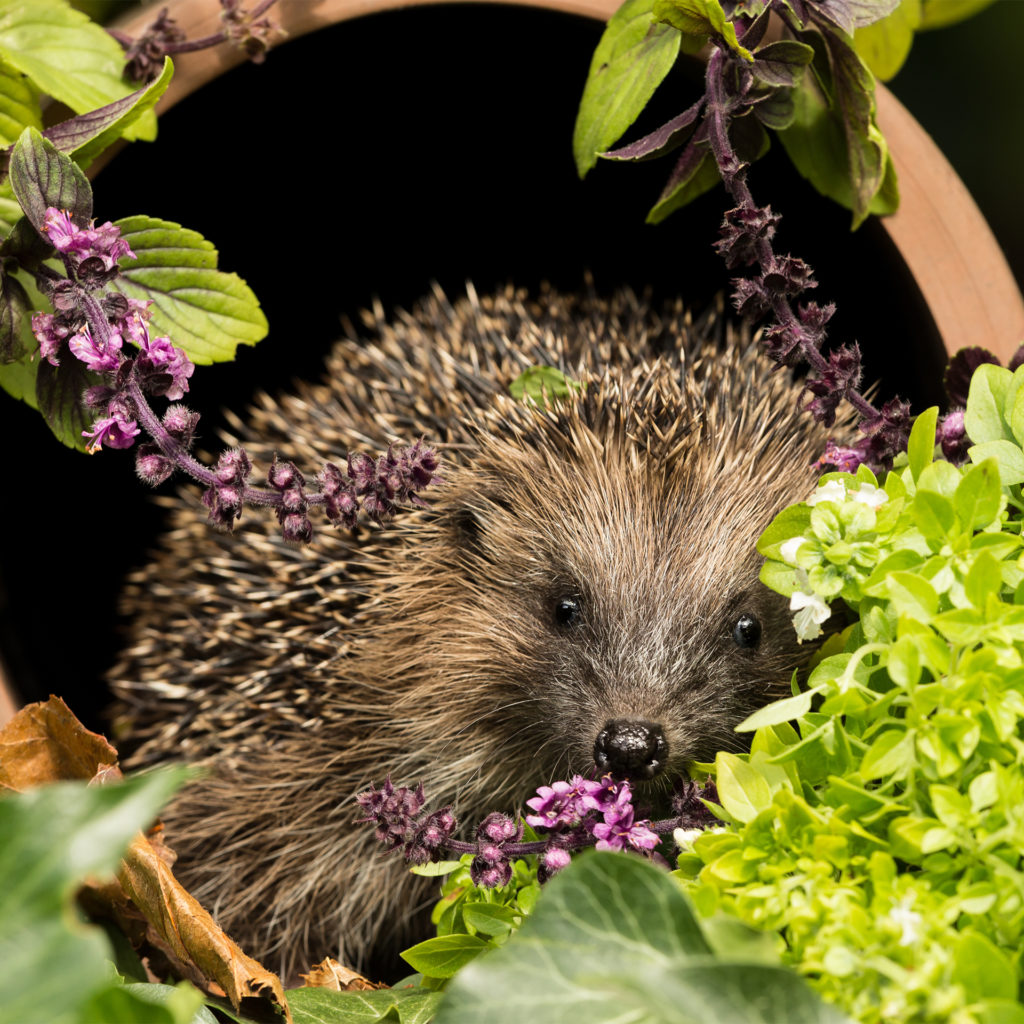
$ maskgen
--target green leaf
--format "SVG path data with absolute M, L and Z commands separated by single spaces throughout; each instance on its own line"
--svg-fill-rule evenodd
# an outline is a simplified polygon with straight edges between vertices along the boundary
M 970 439 L 976 446 L 997 439 L 1013 440 L 1013 434 L 1005 421 L 1003 412 L 1007 393 L 1013 378 L 1011 371 L 995 364 L 983 364 L 976 369 L 971 377 L 965 414 L 965 429 Z
M 696 143 L 691 140 L 683 155 L 677 163 L 669 182 L 658 201 L 647 214 L 646 223 L 657 224 L 715 186 L 721 180 L 716 162 L 706 145 Z
M 888 594 L 897 615 L 904 615 L 921 622 L 927 623 L 938 609 L 938 595 L 929 581 L 923 577 L 911 572 L 893 571 L 883 580 L 878 589 Z
M 474 930 L 489 936 L 507 935 L 515 928 L 518 922 L 518 916 L 509 908 L 499 904 L 480 902 L 468 902 L 463 905 L 462 913 L 464 922 Z
M 979 530 L 993 522 L 999 514 L 1001 503 L 1001 491 L 998 464 L 993 460 L 987 460 L 969 468 L 955 491 L 953 499 L 954 511 L 964 528 L 972 531 Z
M 652 10 L 654 0 L 626 0 L 609 21 L 593 56 L 574 128 L 573 149 L 578 174 L 582 177 L 597 163 L 597 154 L 608 150 L 634 122 L 674 64 L 679 52 L 680 34 L 669 25 L 655 24 Z
M 897 774 L 902 775 L 913 761 L 914 752 L 913 735 L 904 728 L 891 728 L 881 733 L 866 751 L 860 767 L 860 775 L 866 780 L 877 779 Z
M 105 1024 L 218 1024 L 217 1018 L 204 1005 L 204 994 L 189 983 L 183 982 L 176 986 L 146 983 L 119 984 L 113 985 L 91 997 L 81 1011 L 80 1018 L 83 1022 L 101 1021 Z
M 913 523 L 925 538 L 933 542 L 933 546 L 940 546 L 948 540 L 953 532 L 956 522 L 953 501 L 941 494 L 919 486 L 910 507 Z
M 0 145 L 7 146 L 12 145 L 26 127 L 32 127 L 41 131 L 43 127 L 38 99 L 25 78 L 0 58 Z
M 967 598 L 977 609 L 984 610 L 989 596 L 999 597 L 1002 587 L 1002 574 L 1001 565 L 988 551 L 982 551 L 974 560 L 964 581 L 964 587 Z
M 778 513 L 761 535 L 757 543 L 757 551 L 766 558 L 780 560 L 781 556 L 781 548 L 784 543 L 796 537 L 809 535 L 811 516 L 811 508 L 803 503 L 786 507 Z
M 726 17 L 724 10 L 718 0 L 655 0 L 654 15 L 657 20 L 668 23 L 686 35 L 702 37 L 701 44 L 706 36 L 713 35 L 725 42 L 728 48 L 748 62 L 754 62 L 754 56 L 738 42 L 735 27 Z
M 72 910 L 72 897 L 84 878 L 112 876 L 128 843 L 139 829 L 146 827 L 187 775 L 179 769 L 161 771 L 105 786 L 89 787 L 83 782 L 59 783 L 0 798 L 0 875 L 4 880 L 0 893 L 0 1020 L 12 1023 L 77 1024 L 79 1007 L 92 995 L 109 986 L 106 962 L 113 954 L 101 929 L 81 925 Z M 59 965 L 59 980 L 54 982 L 54 968 Z
M 1000 484 L 1005 488 L 1024 481 L 1024 453 L 1015 441 L 1003 440 L 993 440 L 975 445 L 967 451 L 972 462 L 979 464 L 989 459 L 994 459 L 998 467 Z
M 592 851 L 581 856 L 549 882 L 535 912 L 504 946 L 469 965 L 452 980 L 439 1010 L 435 1024 L 494 1024 L 505 1021 L 528 1021 L 532 1024 L 562 1024 L 566 1021 L 594 1024 L 631 1021 L 665 1024 L 718 1024 L 735 1021 L 745 1024 L 836 1024 L 846 1018 L 815 996 L 794 972 L 756 962 L 723 962 L 715 958 L 675 880 L 652 865 L 629 855 Z
M 916 482 L 925 467 L 932 463 L 935 449 L 935 436 L 938 413 L 938 407 L 931 407 L 917 416 L 909 436 L 907 448 L 909 466 L 912 477 Z
M 123 81 L 124 53 L 119 44 L 100 26 L 62 0 L 0 0 L 0 55 L 9 65 L 28 76 L 38 89 L 60 101 L 79 114 L 98 108 L 133 91 Z M 128 137 L 151 138 L 155 133 L 155 121 L 150 114 L 148 122 L 129 130 Z
M 548 399 L 561 399 L 570 397 L 582 389 L 582 385 L 554 366 L 531 366 L 526 369 L 509 384 L 509 394 L 517 400 L 529 399 L 541 406 L 545 405 Z
M 23 285 L 11 274 L 5 273 L 0 268 L 0 363 L 9 364 L 17 361 L 29 354 L 24 341 L 24 334 L 22 330 L 22 319 L 29 310 L 29 300 Z
M 915 31 L 920 27 L 922 15 L 921 0 L 902 0 L 898 7 L 886 17 L 869 25 L 856 29 L 853 38 L 854 48 L 879 80 L 888 81 L 900 70 L 911 49 Z
M 216 269 L 218 256 L 215 247 L 200 235 L 175 223 L 137 215 L 117 221 L 123 236 L 138 257 L 137 261 L 126 261 L 118 286 L 125 294 L 141 300 L 151 299 L 151 333 L 169 336 L 174 345 L 183 349 L 194 363 L 203 364 L 233 359 L 238 344 L 254 344 L 267 335 L 267 323 L 254 294 L 240 277 Z
M 169 58 L 165 57 L 161 74 L 146 86 L 112 103 L 61 122 L 46 130 L 44 134 L 61 152 L 73 154 L 77 163 L 84 167 L 114 142 L 125 135 L 128 129 L 153 109 L 168 87 L 173 73 L 173 66 Z
M 743 823 L 749 822 L 772 804 L 771 789 L 766 779 L 756 768 L 737 755 L 727 752 L 719 752 L 716 758 L 716 780 L 720 802 L 731 817 Z
M 808 690 L 787 698 L 777 700 L 754 712 L 736 727 L 736 732 L 749 732 L 797 719 L 802 717 L 810 710 L 814 691 Z
M 996 0 L 921 0 L 921 19 L 920 26 L 922 30 L 944 27 L 968 18 L 990 6 Z
M 399 955 L 416 970 L 426 976 L 437 978 L 449 978 L 491 945 L 484 940 L 468 934 L 451 934 L 426 940 L 404 951 Z
M 987 998 L 1016 999 L 1018 994 L 1017 971 L 1000 949 L 982 934 L 972 929 L 963 932 L 956 938 L 951 976 L 951 983 L 963 985 L 967 1001 L 972 1003 Z
M 442 997 L 441 993 L 419 988 L 353 992 L 337 992 L 319 988 L 300 988 L 290 990 L 286 993 L 294 1024 L 373 1024 L 378 1021 L 398 1019 L 399 1024 L 427 1024 L 434 1016 Z
M 92 190 L 86 177 L 76 164 L 33 128 L 26 128 L 16 143 L 11 157 L 10 180 L 15 196 L 32 225 L 43 238 L 47 237 L 44 229 L 46 208 L 51 207 L 68 211 L 80 226 L 86 224 L 92 216 Z

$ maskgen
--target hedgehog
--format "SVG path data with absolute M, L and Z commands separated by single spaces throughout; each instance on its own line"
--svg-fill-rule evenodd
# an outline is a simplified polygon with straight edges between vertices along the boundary
M 380 971 L 400 950 L 422 936 L 437 882 L 412 875 L 399 857 L 386 855 L 361 817 L 353 796 L 384 781 L 424 785 L 432 806 L 450 805 L 468 826 L 492 811 L 514 812 L 537 786 L 597 768 L 631 779 L 650 808 L 665 803 L 688 765 L 743 746 L 735 725 L 783 692 L 809 650 L 799 645 L 784 600 L 760 584 L 756 538 L 781 508 L 810 494 L 826 434 L 801 408 L 800 383 L 759 354 L 748 329 L 729 322 L 718 303 L 696 318 L 679 300 L 658 306 L 626 289 L 613 294 L 504 291 L 483 298 L 471 286 L 453 303 L 440 290 L 389 320 L 378 306 L 331 351 L 321 383 L 300 383 L 283 396 L 260 395 L 245 420 L 229 416 L 230 441 L 266 465 L 277 454 L 313 469 L 350 452 L 423 437 L 441 454 L 441 483 L 429 489 L 430 504 L 384 526 L 322 527 L 310 548 L 286 544 L 271 518 L 252 512 L 230 536 L 208 526 L 197 494 L 160 499 L 173 507 L 168 528 L 148 563 L 130 579 L 122 604 L 130 635 L 110 679 L 117 699 L 117 734 L 132 768 L 178 759 L 207 766 L 164 814 L 182 880 L 244 948 L 289 977 L 324 956 Z M 581 386 L 542 401 L 512 398 L 509 384 L 538 365 L 555 367 Z

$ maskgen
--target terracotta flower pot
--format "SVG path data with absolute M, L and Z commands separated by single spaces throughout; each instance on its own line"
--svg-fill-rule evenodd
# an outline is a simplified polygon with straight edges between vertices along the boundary
M 96 179 L 96 213 L 101 220 L 140 212 L 182 222 L 219 245 L 222 268 L 245 275 L 267 310 L 272 336 L 232 366 L 201 369 L 189 397 L 205 418 L 204 443 L 213 445 L 218 408 L 243 409 L 252 385 L 277 389 L 294 375 L 314 376 L 342 312 L 353 317 L 379 294 L 386 307 L 411 302 L 436 279 L 454 293 L 469 275 L 482 287 L 509 280 L 529 286 L 544 278 L 575 288 L 588 268 L 602 285 L 651 285 L 661 293 L 685 285 L 699 302 L 725 287 L 729 276 L 710 248 L 723 207 L 718 190 L 653 229 L 642 223 L 668 169 L 656 163 L 631 167 L 599 166 L 583 184 L 576 180 L 569 147 L 573 120 L 591 50 L 618 0 L 545 0 L 517 5 L 397 3 L 392 0 L 280 0 L 271 12 L 290 36 L 257 67 L 228 47 L 178 56 L 174 80 L 161 105 L 161 139 L 154 145 L 134 144 L 115 157 Z M 847 214 L 813 192 L 775 151 L 751 171 L 753 194 L 784 215 L 780 241 L 816 267 L 823 299 L 839 302 L 832 337 L 863 343 L 870 377 L 883 376 L 920 408 L 937 400 L 943 353 L 982 344 L 1005 359 L 1024 335 L 1024 302 L 992 234 L 958 178 L 923 130 L 885 89 L 878 90 L 879 118 L 901 177 L 901 211 L 849 235 Z M 38 576 L 30 549 L 18 564 L 0 566 L 12 603 L 10 633 L 23 653 L 9 662 L 24 700 L 59 691 L 87 714 L 101 706 L 104 657 L 90 649 L 113 646 L 113 611 L 121 573 L 142 558 L 157 519 L 123 452 L 86 459 L 58 448 L 30 410 L 14 410 L 11 435 L 45 453 L 67 489 L 114 524 L 118 543 L 104 547 L 102 574 L 68 525 L 64 503 L 39 503 L 33 526 L 74 583 L 62 596 Z M 218 30 L 215 0 L 171 0 L 166 5 L 191 39 Z M 165 1 L 123 19 L 120 28 L 137 35 Z M 49 623 L 60 623 L 61 644 L 53 644 Z M 362 118 L 367 104 L 380 106 L 380 115 Z M 300 99 L 309 83 L 317 108 Z M 530 29 L 508 42 L 520 20 Z M 337 89 L 326 97 L 322 76 Z M 459 167 L 477 161 L 463 178 Z

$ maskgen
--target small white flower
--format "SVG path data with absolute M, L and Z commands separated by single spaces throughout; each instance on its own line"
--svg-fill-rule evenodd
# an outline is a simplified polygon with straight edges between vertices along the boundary
M 907 946 L 918 942 L 921 937 L 920 927 L 923 922 L 922 914 L 909 909 L 914 900 L 914 894 L 912 893 L 905 897 L 893 907 L 888 916 L 891 921 L 902 931 L 899 941 L 899 946 Z
M 850 491 L 848 496 L 850 500 L 865 504 L 873 508 L 877 508 L 888 501 L 888 495 L 884 490 L 868 483 L 864 482 L 856 490 Z
M 704 830 L 699 828 L 694 828 L 688 829 L 682 828 L 678 828 L 673 831 L 673 838 L 678 848 L 683 851 L 687 851 L 692 850 L 694 841 L 700 836 L 704 834 Z
M 790 604 L 790 611 L 794 613 L 793 620 L 799 642 L 816 638 L 821 633 L 820 624 L 826 621 L 831 613 L 828 604 L 818 595 L 797 590 L 791 597 Z
M 802 536 L 792 538 L 780 545 L 780 556 L 783 561 L 791 565 L 796 565 L 796 556 L 798 549 L 809 539 Z
M 846 500 L 847 494 L 845 485 L 842 480 L 832 480 L 819 486 L 806 501 L 808 505 L 813 506 L 823 501 L 841 503 Z

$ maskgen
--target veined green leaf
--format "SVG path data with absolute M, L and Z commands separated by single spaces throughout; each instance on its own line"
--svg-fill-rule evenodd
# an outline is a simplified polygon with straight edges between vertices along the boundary
M 169 336 L 174 345 L 183 349 L 194 363 L 205 364 L 233 359 L 238 344 L 254 344 L 267 335 L 267 323 L 254 294 L 240 277 L 217 269 L 218 254 L 214 246 L 200 235 L 175 223 L 138 215 L 115 222 L 138 259 L 123 261 L 119 288 L 136 299 L 151 300 L 152 333 Z

